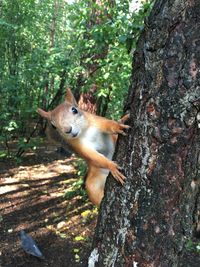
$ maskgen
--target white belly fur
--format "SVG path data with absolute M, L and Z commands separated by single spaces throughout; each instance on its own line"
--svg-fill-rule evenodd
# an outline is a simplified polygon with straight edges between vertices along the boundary
M 94 127 L 89 127 L 88 129 L 81 134 L 81 143 L 85 144 L 83 145 L 91 149 L 93 149 L 99 153 L 104 155 L 107 158 L 111 160 L 114 152 L 114 146 L 113 141 L 111 135 L 102 132 L 98 129 Z

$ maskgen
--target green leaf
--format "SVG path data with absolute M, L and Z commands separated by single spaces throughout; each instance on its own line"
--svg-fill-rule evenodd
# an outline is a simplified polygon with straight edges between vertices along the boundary
M 84 241 L 85 239 L 85 237 L 81 236 L 77 236 L 73 239 L 76 241 Z
M 119 40 L 121 43 L 125 43 L 127 39 L 127 36 L 125 35 L 121 35 L 120 37 L 119 35 Z

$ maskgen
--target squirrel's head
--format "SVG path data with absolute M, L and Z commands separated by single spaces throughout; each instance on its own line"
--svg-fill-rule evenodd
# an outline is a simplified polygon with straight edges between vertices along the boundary
M 67 89 L 66 94 L 65 101 L 61 104 L 57 106 L 54 110 L 50 111 L 47 112 L 39 108 L 38 109 L 38 113 L 43 117 L 49 120 L 53 127 L 57 129 L 58 131 L 64 138 L 69 139 L 77 138 L 84 130 L 87 127 L 85 119 L 83 112 L 78 107 L 78 105 L 70 89 Z

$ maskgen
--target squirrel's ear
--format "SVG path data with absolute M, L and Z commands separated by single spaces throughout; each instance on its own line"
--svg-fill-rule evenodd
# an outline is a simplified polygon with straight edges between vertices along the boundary
M 66 91 L 66 95 L 65 100 L 68 102 L 72 105 L 78 106 L 78 105 L 70 89 L 71 88 L 67 88 Z
M 47 119 L 50 119 L 50 112 L 47 112 L 39 108 L 38 107 L 37 111 L 41 116 Z

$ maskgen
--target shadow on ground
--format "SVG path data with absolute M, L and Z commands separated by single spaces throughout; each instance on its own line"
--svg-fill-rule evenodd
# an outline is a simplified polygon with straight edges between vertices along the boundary
M 96 211 L 92 205 L 81 196 L 77 195 L 70 199 L 64 197 L 66 191 L 70 190 L 73 184 L 77 180 L 76 171 L 74 165 L 76 158 L 72 156 L 67 158 L 61 154 L 56 152 L 54 148 L 49 149 L 42 147 L 34 153 L 26 154 L 18 166 L 13 162 L 7 160 L 0 163 L 0 230 L 1 234 L 0 245 L 0 266 L 5 267 L 34 266 L 71 267 L 86 266 L 91 244 L 91 240 L 96 222 Z M 20 246 L 19 235 L 20 230 L 24 230 L 34 238 L 45 257 L 45 260 L 40 260 L 32 256 L 25 253 Z

